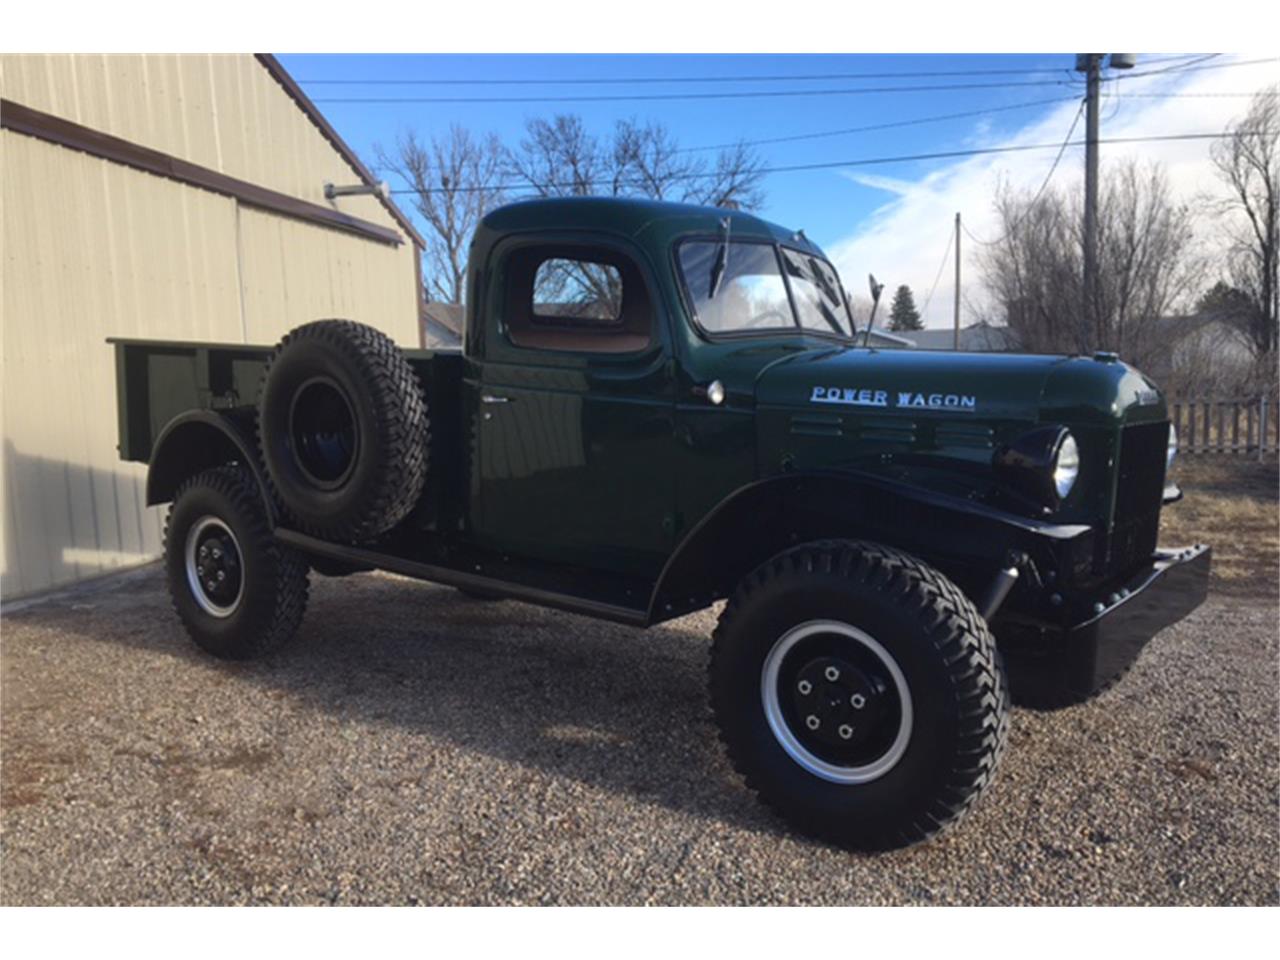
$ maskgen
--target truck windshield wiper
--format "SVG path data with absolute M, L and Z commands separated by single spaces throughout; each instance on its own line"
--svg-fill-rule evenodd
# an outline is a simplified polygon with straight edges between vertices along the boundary
M 819 311 L 823 318 L 832 328 L 837 334 L 843 337 L 848 337 L 849 335 L 841 326 L 838 319 L 832 310 L 824 303 L 818 302 L 817 304 Z
M 723 217 L 720 222 L 723 234 L 721 243 L 717 250 L 716 258 L 711 268 L 708 300 L 714 299 L 718 291 L 727 268 L 730 231 L 730 217 Z

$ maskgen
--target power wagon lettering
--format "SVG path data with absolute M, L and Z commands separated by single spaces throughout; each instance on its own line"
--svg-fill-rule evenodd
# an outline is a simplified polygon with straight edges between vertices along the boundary
M 927 394 L 909 391 L 896 393 L 896 402 L 892 403 L 888 391 L 850 388 L 813 386 L 809 402 L 886 408 L 891 407 L 943 410 L 959 412 L 974 412 L 976 408 L 976 396 L 962 395 L 933 393 Z
M 876 390 L 814 386 L 810 400 L 815 403 L 828 403 L 861 406 L 888 407 L 888 393 L 883 390 Z
M 933 409 L 961 412 L 974 412 L 976 408 L 976 397 L 969 395 L 939 394 L 935 393 L 929 394 L 906 392 L 899 392 L 897 403 L 898 407 Z

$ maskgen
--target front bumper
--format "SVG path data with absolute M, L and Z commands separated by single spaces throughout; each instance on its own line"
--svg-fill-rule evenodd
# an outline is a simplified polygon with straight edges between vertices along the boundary
M 1207 595 L 1212 548 L 1200 545 L 1182 550 L 1157 552 L 1133 575 L 1103 592 L 1093 604 L 1088 618 L 1064 628 L 996 630 L 1015 700 L 1029 706 L 1055 707 L 1083 701 L 1112 684 L 1130 668 L 1152 636 L 1187 616 L 1202 603 Z

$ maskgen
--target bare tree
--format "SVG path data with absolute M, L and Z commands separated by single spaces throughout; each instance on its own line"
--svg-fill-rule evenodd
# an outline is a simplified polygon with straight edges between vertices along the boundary
M 606 143 L 588 132 L 580 116 L 558 115 L 551 119 L 535 118 L 526 123 L 526 136 L 508 154 L 508 170 L 537 196 L 630 196 L 751 209 L 763 204 L 762 180 L 764 175 L 759 157 L 743 144 L 719 151 L 712 163 L 695 152 L 681 148 L 664 124 L 653 121 L 619 120 Z
M 1160 321 L 1189 300 L 1200 275 L 1200 263 L 1194 252 L 1193 218 L 1190 209 L 1174 202 L 1163 170 L 1127 161 L 1106 172 L 1100 193 L 1098 217 L 1099 280 L 1095 324 L 1084 309 L 1081 198 L 1048 189 L 1037 197 L 1003 188 L 995 201 L 1004 237 L 979 254 L 989 289 L 1006 314 L 1006 321 L 1027 350 L 1086 353 L 1101 349 L 1111 350 L 1142 367 L 1168 347 L 1160 342 Z
M 455 304 L 463 302 L 467 253 L 472 233 L 485 213 L 504 202 L 506 192 L 503 184 L 505 153 L 496 136 L 475 137 L 466 129 L 454 124 L 448 134 L 424 144 L 412 131 L 400 135 L 393 151 L 376 146 L 380 164 L 396 173 L 415 190 L 414 206 L 429 228 L 424 283 L 429 300 Z
M 575 115 L 558 115 L 551 120 L 535 118 L 526 122 L 526 135 L 514 149 L 506 150 L 508 170 L 539 196 L 581 196 L 604 192 L 599 189 L 602 180 L 607 179 L 606 163 L 598 140 L 587 131 L 581 118 Z M 613 194 L 619 192 L 615 180 Z
M 1278 334 L 1277 323 L 1280 312 L 1280 285 L 1276 276 L 1280 249 L 1280 87 L 1273 86 L 1255 95 L 1246 114 L 1229 128 L 1227 137 L 1213 144 L 1210 154 L 1220 177 L 1229 189 L 1230 198 L 1224 206 L 1232 221 L 1227 231 L 1230 238 L 1229 273 L 1232 286 L 1248 300 L 1243 309 L 1232 311 L 1229 318 L 1245 331 L 1260 362 L 1273 366 Z

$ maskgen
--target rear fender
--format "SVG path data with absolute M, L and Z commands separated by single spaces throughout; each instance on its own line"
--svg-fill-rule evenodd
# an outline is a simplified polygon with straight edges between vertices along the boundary
M 769 558 L 798 543 L 830 539 L 867 539 L 906 551 L 939 568 L 975 600 L 984 594 L 996 571 L 1008 563 L 1011 551 L 1028 556 L 1036 573 L 1056 578 L 1091 558 L 1092 530 L 1086 526 L 1048 523 L 1014 515 L 968 500 L 861 472 L 844 470 L 788 474 L 754 482 L 730 494 L 686 535 L 664 567 L 650 599 L 649 621 L 660 622 L 729 595 L 743 577 Z M 1024 582 L 1018 588 L 1025 592 L 1032 586 Z
M 209 410 L 194 410 L 176 416 L 164 427 L 153 446 L 149 462 L 146 490 L 147 505 L 153 505 L 171 501 L 183 482 L 203 470 L 231 463 L 238 463 L 246 467 L 255 479 L 270 526 L 275 527 L 276 515 L 258 458 L 250 425 L 229 415 Z

